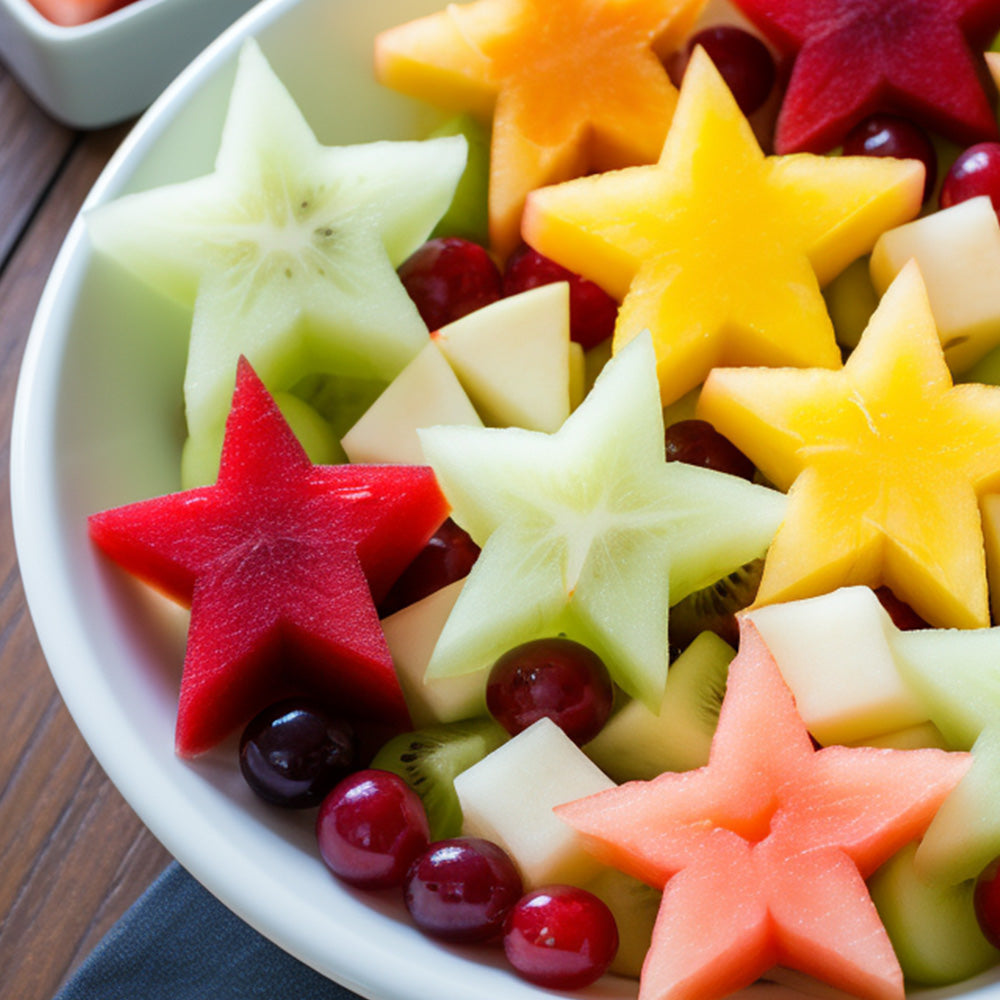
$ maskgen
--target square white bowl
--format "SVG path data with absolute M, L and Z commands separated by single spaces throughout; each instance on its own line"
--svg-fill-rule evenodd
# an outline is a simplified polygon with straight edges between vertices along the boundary
M 170 81 L 209 41 L 257 1 L 253 0 L 139 0 L 92 22 L 70 28 L 49 22 L 28 0 L 0 0 L 0 60 L 49 114 L 68 125 L 83 128 L 97 128 L 130 118 L 146 108 Z

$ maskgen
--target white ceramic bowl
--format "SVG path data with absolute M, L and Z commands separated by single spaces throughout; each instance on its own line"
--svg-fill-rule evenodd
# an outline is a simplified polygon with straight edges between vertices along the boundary
M 28 0 L 0 0 L 0 58 L 40 105 L 54 117 L 71 126 L 87 128 L 99 127 L 130 118 L 145 109 L 169 82 L 212 38 L 252 6 L 255 0 L 139 0 L 91 23 L 70 27 L 55 25 L 42 16 Z
M 16 404 L 12 446 L 13 514 L 21 570 L 34 622 L 56 681 L 85 738 L 115 784 L 166 848 L 219 898 L 272 940 L 329 976 L 376 1000 L 534 1000 L 551 995 L 514 978 L 494 949 L 447 948 L 425 939 L 409 924 L 395 896 L 350 892 L 328 875 L 316 852 L 310 817 L 281 814 L 258 803 L 238 776 L 231 745 L 189 764 L 176 759 L 171 749 L 186 617 L 100 560 L 87 538 L 86 517 L 93 512 L 178 488 L 181 393 L 188 319 L 91 253 L 82 221 L 75 221 L 43 296 L 25 355 Z M 439 6 L 441 0 L 266 0 L 205 51 L 157 101 L 119 150 L 86 202 L 92 206 L 133 190 L 197 175 L 211 170 L 239 44 L 254 34 L 322 140 L 330 144 L 421 135 L 425 111 L 373 83 L 370 45 L 377 30 Z M 591 998 L 633 997 L 636 983 L 608 977 L 579 995 Z M 982 997 L 994 992 L 989 975 L 977 984 Z

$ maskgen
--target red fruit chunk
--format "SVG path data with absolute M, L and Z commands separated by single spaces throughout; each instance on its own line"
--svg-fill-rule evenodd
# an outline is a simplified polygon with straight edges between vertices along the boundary
M 987 866 L 977 879 L 973 896 L 973 902 L 977 921 L 983 934 L 994 947 L 1000 948 L 1000 858 Z
M 379 606 L 380 617 L 385 617 L 468 575 L 480 551 L 467 533 L 449 518 L 442 525 L 395 583 Z
M 865 119 L 851 130 L 843 142 L 843 155 L 886 156 L 903 159 L 916 159 L 921 161 L 925 167 L 924 202 L 934 190 L 937 174 L 937 156 L 935 148 L 927 134 L 917 126 L 903 118 L 882 114 Z
M 527 245 L 522 244 L 508 258 L 503 277 L 503 295 L 508 296 L 520 293 L 536 287 L 560 281 L 569 282 L 570 306 L 570 337 L 587 351 L 613 334 L 618 310 L 618 303 L 596 284 L 568 270 Z
M 427 241 L 399 266 L 398 275 L 429 330 L 434 331 L 471 312 L 498 300 L 501 296 L 501 276 L 498 268 L 486 250 L 477 244 L 459 237 L 441 237 Z
M 500 933 L 509 912 L 523 892 L 521 876 L 508 854 L 497 845 L 485 839 L 467 837 L 436 841 L 412 863 L 404 883 L 404 898 L 408 911 L 420 930 L 429 935 L 452 942 L 469 943 L 486 941 Z
M 777 122 L 775 147 L 779 155 L 798 151 L 825 152 L 840 144 L 853 126 L 874 113 L 899 114 L 962 145 L 998 138 L 997 124 L 983 84 L 985 69 L 981 55 L 1000 27 L 1000 6 L 993 0 L 802 0 L 737 0 L 739 7 L 778 50 L 796 57 Z
M 608 968 L 618 949 L 618 933 L 614 918 L 605 904 L 589 892 L 573 886 L 550 886 L 530 892 L 518 902 L 509 915 L 504 937 L 504 949 L 508 960 L 519 975 L 535 984 L 552 989 L 580 989 L 596 981 Z
M 1000 143 L 979 143 L 965 150 L 957 157 L 944 180 L 939 200 L 942 209 L 975 197 L 985 195 L 990 197 L 994 209 L 1000 217 Z
M 374 889 L 401 885 L 411 864 L 426 849 L 429 839 L 429 826 L 421 800 L 403 779 L 391 772 L 371 769 L 355 773 L 339 783 L 323 801 L 317 817 L 316 832 L 320 854 L 331 871 L 341 879 L 359 888 Z
M 688 42 L 688 53 L 692 52 L 699 45 L 703 47 L 719 71 L 744 115 L 750 115 L 764 104 L 772 90 L 776 74 L 774 61 L 766 45 L 755 36 L 733 25 L 719 25 L 698 31 Z
M 607 669 L 601 658 L 580 643 L 560 636 L 529 641 L 512 649 L 499 658 L 490 671 L 486 687 L 486 703 L 491 715 L 512 735 L 516 735 L 545 716 L 557 724 L 575 744 L 582 745 L 595 737 L 607 721 L 613 702 L 613 686 Z
M 672 424 L 665 429 L 666 461 L 680 461 L 740 477 L 752 481 L 755 474 L 755 465 L 743 453 L 707 421 L 696 419 L 689 419 Z
M 409 717 L 372 599 L 383 595 L 448 514 L 447 504 L 429 468 L 400 466 L 315 466 L 308 458 L 261 382 L 244 358 L 240 363 L 217 484 L 113 509 L 89 518 L 91 539 L 114 561 L 191 609 L 176 733 L 176 752 L 185 757 L 211 748 L 267 705 L 293 693 L 309 692 L 344 715 L 375 719 L 401 730 L 409 725 Z

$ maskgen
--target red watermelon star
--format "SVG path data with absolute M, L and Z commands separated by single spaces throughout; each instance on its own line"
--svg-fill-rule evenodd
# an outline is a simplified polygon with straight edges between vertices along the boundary
M 981 54 L 1000 28 L 1000 4 L 995 0 L 736 0 L 743 11 L 781 51 L 796 56 L 776 127 L 775 148 L 781 154 L 800 151 L 825 152 L 840 144 L 852 127 L 875 112 L 904 116 L 963 145 L 999 138 L 997 124 L 986 87 L 992 92 Z
M 449 509 L 429 468 L 402 466 L 317 466 L 309 460 L 249 363 L 241 358 L 217 484 L 104 511 L 89 518 L 90 536 L 118 564 L 192 609 L 176 730 L 176 752 L 189 757 L 210 748 L 271 702 L 293 691 L 307 690 L 351 715 L 372 718 L 393 727 L 407 727 L 409 716 L 372 600 L 384 594 L 445 518 Z
M 665 890 L 642 974 L 638 1000 L 713 1000 L 748 985 L 776 964 L 795 968 L 867 1000 L 904 1000 L 903 976 L 863 880 L 890 856 L 923 833 L 942 801 L 968 770 L 970 755 L 929 749 L 907 751 L 837 747 L 815 750 L 777 666 L 752 623 L 741 624 L 740 651 L 730 668 L 726 692 L 707 766 L 692 771 L 664 774 L 649 782 L 636 781 L 557 807 L 556 813 L 583 834 L 588 845 L 601 860 Z

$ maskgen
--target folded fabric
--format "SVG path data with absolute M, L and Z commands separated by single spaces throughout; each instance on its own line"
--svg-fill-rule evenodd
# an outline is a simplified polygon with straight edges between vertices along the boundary
M 176 863 L 172 863 L 118 922 L 59 993 L 56 1000 L 262 1000 L 358 1000 L 357 995 L 317 973 L 268 941 L 219 902 Z

